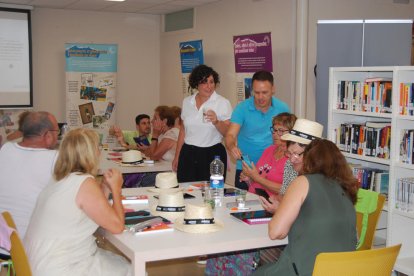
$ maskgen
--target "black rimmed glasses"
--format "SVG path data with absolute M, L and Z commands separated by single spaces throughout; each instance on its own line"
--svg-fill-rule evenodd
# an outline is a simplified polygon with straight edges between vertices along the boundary
M 276 133 L 281 136 L 282 135 L 289 132 L 289 130 L 288 129 L 278 128 L 270 127 L 270 130 L 272 134 Z

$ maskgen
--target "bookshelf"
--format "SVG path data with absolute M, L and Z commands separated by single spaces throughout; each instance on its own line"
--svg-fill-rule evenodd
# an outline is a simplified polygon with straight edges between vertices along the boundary
M 407 202 L 407 198 L 414 199 L 414 186 L 410 189 L 402 189 L 399 182 L 403 178 L 414 178 L 414 165 L 406 160 L 414 161 L 414 158 L 407 158 L 406 146 L 411 144 L 411 155 L 412 151 L 413 138 L 409 139 L 408 142 L 402 143 L 405 130 L 414 130 L 414 110 L 412 104 L 414 97 L 414 89 L 407 89 L 404 85 L 414 83 L 414 67 L 408 66 L 387 66 L 383 67 L 342 67 L 330 68 L 329 79 L 328 125 L 327 132 L 328 139 L 337 143 L 344 151 L 344 155 L 349 162 L 376 169 L 389 171 L 389 182 L 387 210 L 383 212 L 387 215 L 386 246 L 403 243 L 394 269 L 408 275 L 414 275 L 414 205 L 407 203 L 403 204 L 400 202 Z M 344 145 L 344 135 L 352 132 L 344 132 L 344 125 L 357 124 L 365 126 L 366 122 L 383 123 L 389 123 L 391 127 L 387 135 L 383 136 L 385 143 L 378 142 L 379 148 L 388 154 L 378 156 L 367 156 L 366 141 L 355 145 L 353 138 L 348 138 L 350 151 Z M 392 80 L 392 91 L 385 91 L 367 96 L 364 84 L 365 80 L 371 78 L 378 78 L 384 80 Z M 362 147 L 362 152 L 352 153 L 352 146 Z M 374 92 L 374 84 L 372 88 L 369 92 Z M 386 100 L 380 98 L 389 96 Z M 392 104 L 390 104 L 390 95 Z

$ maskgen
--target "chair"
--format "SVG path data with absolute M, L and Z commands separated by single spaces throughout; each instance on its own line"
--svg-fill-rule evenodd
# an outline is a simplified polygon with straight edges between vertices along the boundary
M 17 276 L 31 276 L 32 274 L 28 259 L 22 241 L 18 234 L 15 230 L 10 237 L 11 241 L 11 249 L 10 253 L 14 266 L 15 271 Z M 3 212 L 2 215 L 9 226 L 16 229 L 16 226 L 10 213 L 8 212 Z
M 354 276 L 358 275 L 369 276 L 390 276 L 400 249 L 401 244 L 394 246 L 376 249 L 348 252 L 342 252 L 322 253 L 318 254 L 316 258 L 312 276 Z
M 376 229 L 384 204 L 385 200 L 385 196 L 372 191 L 366 190 L 360 190 L 358 193 L 358 200 L 360 200 L 363 195 L 374 196 L 378 196 L 376 208 L 373 212 L 368 212 L 368 219 L 367 226 L 365 230 L 365 236 L 362 243 L 358 246 L 357 250 L 364 250 L 371 249 L 373 242 Z M 356 216 L 357 220 L 356 222 L 358 235 L 361 239 L 362 234 L 361 234 L 363 227 L 363 219 L 365 210 L 361 210 L 357 202 L 356 209 Z

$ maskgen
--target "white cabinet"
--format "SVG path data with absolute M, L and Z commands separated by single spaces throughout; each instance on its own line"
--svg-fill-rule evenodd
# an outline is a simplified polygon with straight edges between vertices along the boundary
M 363 125 L 367 122 L 389 122 L 391 126 L 390 134 L 389 155 L 387 159 L 370 156 L 366 156 L 362 150 L 362 154 L 343 152 L 349 162 L 381 170 L 389 170 L 389 177 L 387 233 L 387 246 L 402 243 L 402 247 L 395 267 L 397 271 L 410 275 L 414 275 L 414 210 L 407 208 L 397 208 L 397 200 L 398 180 L 402 178 L 414 177 L 414 165 L 403 162 L 399 152 L 403 149 L 401 142 L 404 130 L 414 130 L 414 115 L 400 115 L 400 104 L 404 102 L 404 93 L 400 93 L 401 84 L 414 83 L 414 67 L 406 66 L 387 66 L 385 67 L 344 67 L 330 68 L 329 89 L 328 124 L 327 135 L 329 139 L 339 144 L 338 130 L 341 124 L 359 124 Z M 340 109 L 339 101 L 342 96 L 340 82 L 345 81 L 363 84 L 367 78 L 392 78 L 392 107 L 386 111 L 391 113 L 356 111 L 361 108 L 350 108 L 351 110 Z M 408 92 L 408 101 L 414 99 L 414 89 Z M 350 96 L 349 103 L 355 106 Z M 382 109 L 373 108 L 374 111 Z M 372 108 L 362 108 L 366 110 Z

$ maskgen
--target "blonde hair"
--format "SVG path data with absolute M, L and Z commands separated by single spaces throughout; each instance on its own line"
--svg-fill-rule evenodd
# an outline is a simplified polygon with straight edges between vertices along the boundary
M 58 181 L 62 179 L 73 172 L 88 173 L 94 176 L 97 174 L 99 163 L 99 136 L 95 131 L 90 129 L 79 128 L 70 131 L 66 134 L 60 146 L 59 153 L 54 169 L 54 178 Z

